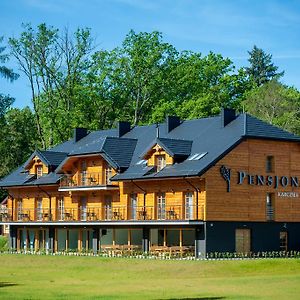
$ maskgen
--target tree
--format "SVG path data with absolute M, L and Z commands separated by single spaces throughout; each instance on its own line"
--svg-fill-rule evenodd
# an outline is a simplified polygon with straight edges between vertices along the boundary
M 245 68 L 247 74 L 254 83 L 255 85 L 259 86 L 273 79 L 278 79 L 284 75 L 284 72 L 277 72 L 278 68 L 272 61 L 272 55 L 265 52 L 261 49 L 255 45 L 251 51 L 248 51 L 249 56 L 250 56 L 248 60 L 250 64 L 250 67 Z
M 5 94 L 0 93 L 0 117 L 3 117 L 6 111 L 11 105 L 14 102 L 14 98 L 13 98 L 8 95 L 3 95 Z M 18 78 L 19 76 L 18 74 L 14 73 L 14 71 L 4 65 L 0 65 L 0 76 L 12 82 Z M 1 46 L 0 47 L 0 62 L 1 64 L 6 63 L 9 59 L 9 55 L 2 52 L 4 52 L 6 48 L 7 47 Z M 4 38 L 0 36 L 0 43 L 2 43 Z
M 244 105 L 247 112 L 259 118 L 296 134 L 300 134 L 300 92 L 296 89 L 292 87 L 287 87 L 274 79 L 261 86 L 254 89 L 247 93 Z
M 38 130 L 39 138 L 44 149 L 70 137 L 76 116 L 73 112 L 75 106 L 76 96 L 76 90 L 80 82 L 82 74 L 89 66 L 88 56 L 92 49 L 91 44 L 90 29 L 79 29 L 72 35 L 66 30 L 60 35 L 59 30 L 45 24 L 40 24 L 35 31 L 30 24 L 24 24 L 24 29 L 19 38 L 10 38 L 9 42 L 13 56 L 17 59 L 21 70 L 27 77 L 31 87 L 32 101 L 35 114 L 36 124 Z
M 11 172 L 12 170 L 26 161 L 32 152 L 36 149 L 37 145 L 37 133 L 36 129 L 34 116 L 31 110 L 27 107 L 21 109 L 14 108 L 9 110 L 6 114 L 1 128 L 0 135 L 0 148 L 1 164 L 0 177 L 4 176 Z

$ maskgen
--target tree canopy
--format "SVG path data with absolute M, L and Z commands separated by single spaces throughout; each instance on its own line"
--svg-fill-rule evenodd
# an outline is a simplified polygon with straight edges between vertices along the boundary
M 20 36 L 9 39 L 11 54 L 17 61 L 20 70 L 26 78 L 31 88 L 32 109 L 27 107 L 23 109 L 10 109 L 13 99 L 8 96 L 0 95 L 0 114 L 2 124 L 0 130 L 0 154 L 2 158 L 1 177 L 23 162 L 36 147 L 46 149 L 70 138 L 74 127 L 85 127 L 92 130 L 112 128 L 118 120 L 126 120 L 131 122 L 133 126 L 163 121 L 167 115 L 176 115 L 183 119 L 187 119 L 211 116 L 219 113 L 221 107 L 234 108 L 240 111 L 244 110 L 262 119 L 295 133 L 300 134 L 300 92 L 295 88 L 284 85 L 279 81 L 285 72 L 279 72 L 272 60 L 272 56 L 256 46 L 249 52 L 249 66 L 237 69 L 230 59 L 217 53 L 210 52 L 205 55 L 198 52 L 180 51 L 164 40 L 161 32 L 136 32 L 132 30 L 127 34 L 120 46 L 110 50 L 95 48 L 95 41 L 89 28 L 78 28 L 74 33 L 66 29 L 62 30 L 42 23 L 35 28 L 26 23 Z M 12 81 L 19 76 L 4 65 L 0 65 L 0 76 Z M 4 54 L 5 47 L 0 47 L 0 63 L 5 64 L 9 58 L 8 53 Z

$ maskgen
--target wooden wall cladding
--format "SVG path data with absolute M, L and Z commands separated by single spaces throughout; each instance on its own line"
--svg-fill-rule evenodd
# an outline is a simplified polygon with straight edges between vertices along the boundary
M 204 174 L 206 181 L 206 220 L 233 221 L 266 221 L 266 197 L 267 193 L 274 193 L 275 197 L 274 210 L 275 221 L 300 221 L 300 187 L 291 186 L 283 187 L 280 185 L 277 187 L 264 185 L 248 184 L 248 178 L 245 177 L 243 184 L 238 184 L 238 171 L 243 171 L 248 174 L 254 175 L 273 176 L 277 175 L 278 177 L 287 176 L 297 176 L 300 184 L 300 144 L 292 142 L 274 141 L 250 139 L 244 141 L 218 162 Z M 220 174 L 220 169 L 222 164 L 231 169 L 231 191 L 227 193 L 227 186 L 226 182 Z M 275 162 L 275 168 L 273 173 L 266 173 L 266 162 L 267 156 L 274 156 Z M 299 197 L 280 197 L 277 192 L 294 192 Z

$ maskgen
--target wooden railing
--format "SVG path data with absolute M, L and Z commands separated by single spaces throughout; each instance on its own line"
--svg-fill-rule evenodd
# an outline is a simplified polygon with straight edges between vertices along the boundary
M 83 173 L 78 173 L 71 175 L 65 175 L 60 181 L 60 186 L 61 188 L 72 187 L 88 187 L 104 185 L 110 184 L 110 181 L 105 179 L 105 177 L 103 177 L 101 173 L 91 173 L 81 172 Z
M 180 205 L 148 206 L 114 206 L 103 205 L 100 207 L 89 207 L 67 208 L 60 209 L 56 208 L 49 209 L 20 209 L 14 210 L 8 209 L 0 211 L 0 222 L 58 222 L 63 221 L 67 222 L 79 221 L 77 222 L 106 221 L 116 221 L 135 220 L 139 221 L 158 220 L 168 220 L 172 221 L 187 220 L 204 220 L 204 208 L 202 205 L 197 207 L 196 205 L 188 207 Z

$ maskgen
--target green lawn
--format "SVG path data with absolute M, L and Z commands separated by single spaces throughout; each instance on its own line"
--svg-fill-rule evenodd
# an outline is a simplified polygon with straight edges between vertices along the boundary
M 152 299 L 300 299 L 300 259 L 249 260 L 241 261 L 184 261 L 125 259 L 117 258 L 46 256 L 12 255 L 2 254 L 0 258 L 0 299 Z

